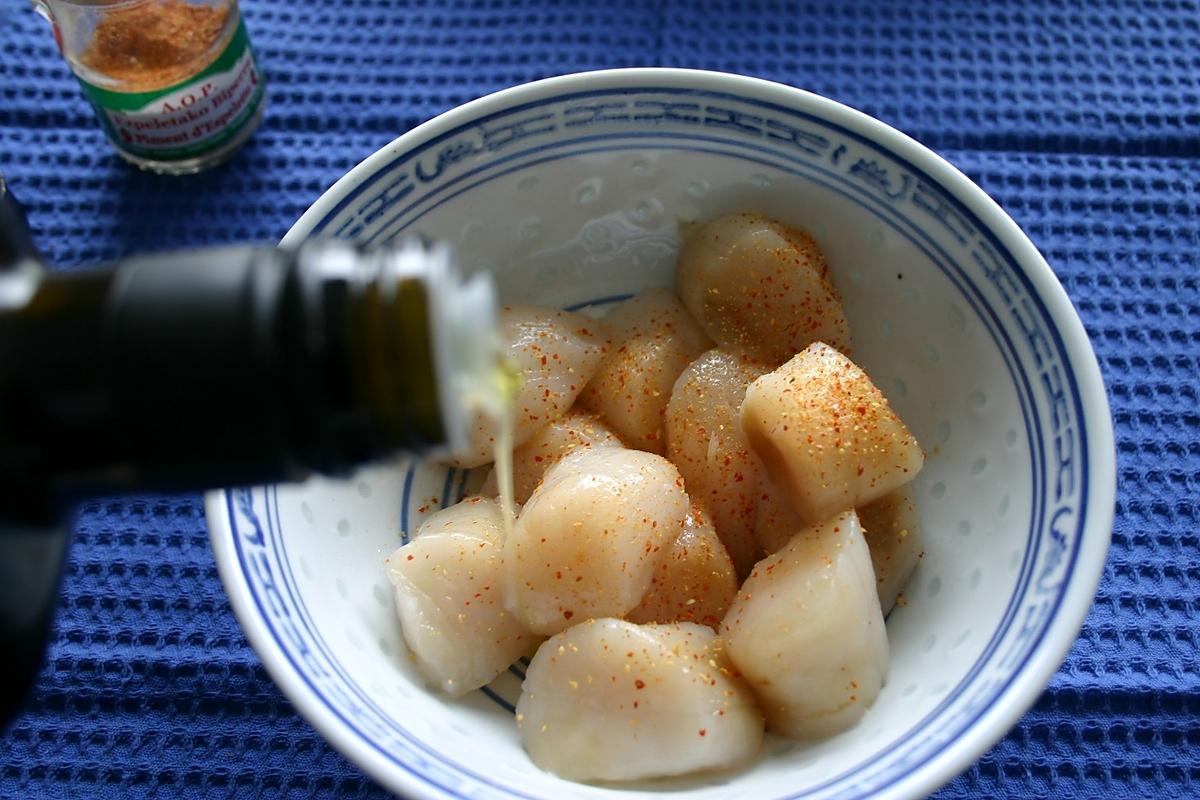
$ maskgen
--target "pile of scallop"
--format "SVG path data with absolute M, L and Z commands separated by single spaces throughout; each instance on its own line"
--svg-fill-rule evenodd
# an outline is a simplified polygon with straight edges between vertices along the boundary
M 486 685 L 519 658 L 531 656 L 515 716 L 523 745 L 538 767 L 576 781 L 633 780 L 736 767 L 757 756 L 766 731 L 794 739 L 826 738 L 855 724 L 875 699 L 885 679 L 889 651 L 884 619 L 920 557 L 916 512 L 904 489 L 923 465 L 923 450 L 869 377 L 848 358 L 851 332 L 824 259 L 811 236 L 758 215 L 738 213 L 701 225 L 688 235 L 677 260 L 675 290 L 648 290 L 619 304 L 603 319 L 548 308 L 512 306 L 502 310 L 503 329 L 524 379 L 516 405 L 514 465 L 515 526 L 507 536 L 492 477 L 479 494 L 434 514 L 386 562 L 405 640 L 424 678 L 453 697 Z M 462 468 L 494 460 L 495 426 L 481 416 Z

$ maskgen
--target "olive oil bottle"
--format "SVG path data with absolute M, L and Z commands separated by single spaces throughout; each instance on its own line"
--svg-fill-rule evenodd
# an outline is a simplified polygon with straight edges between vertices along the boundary
M 310 242 L 293 249 L 240 246 L 132 258 L 111 266 L 81 271 L 48 271 L 37 256 L 16 204 L 0 187 L 0 654 L 0 720 L 11 716 L 38 667 L 56 596 L 71 506 L 81 498 L 135 491 L 177 491 L 294 480 L 316 473 L 336 475 L 399 451 L 429 454 L 461 448 L 476 411 L 502 403 L 495 292 L 489 276 L 461 277 L 446 249 L 415 244 L 366 252 L 342 242 Z

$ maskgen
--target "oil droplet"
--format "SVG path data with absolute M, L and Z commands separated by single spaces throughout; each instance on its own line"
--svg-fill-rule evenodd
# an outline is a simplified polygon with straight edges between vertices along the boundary
M 981 390 L 977 389 L 972 391 L 969 397 L 969 401 L 972 406 L 977 409 L 981 409 L 987 404 L 987 395 Z
M 307 580 L 311 581 L 313 578 L 312 572 L 307 562 L 303 556 L 299 556 L 299 565 L 302 573 Z
M 982 457 L 975 460 L 970 468 L 971 474 L 977 476 L 982 474 L 987 469 L 987 459 Z
M 372 487 L 366 481 L 359 481 L 356 486 L 357 491 L 360 497 L 365 498 L 371 497 L 373 493 Z
M 1001 500 L 998 509 L 998 516 L 1004 516 L 1007 512 L 1010 505 L 1010 496 L 1006 494 Z
M 971 531 L 971 524 L 966 520 L 960 520 L 957 524 L 957 530 L 960 536 L 968 536 Z
M 602 225 L 592 225 L 584 231 L 583 237 L 583 244 L 586 249 L 593 252 L 601 252 L 608 249 L 611 245 L 611 234 L 609 230 Z
M 946 485 L 942 482 L 937 482 L 932 485 L 930 492 L 931 496 L 935 499 L 940 499 L 946 494 Z
M 896 397 L 905 397 L 907 394 L 907 384 L 900 378 L 895 378 L 893 381 L 893 391 Z
M 772 182 L 768 176 L 760 173 L 751 174 L 750 181 L 751 185 L 757 188 L 767 188 L 771 186 Z
M 380 651 L 386 656 L 390 657 L 393 651 L 392 646 L 386 639 L 380 637 L 377 641 Z
M 924 353 L 926 358 L 931 364 L 940 364 L 941 356 L 940 350 L 933 344 L 926 344 L 924 347 Z
M 349 521 L 345 519 L 339 519 L 336 525 L 336 528 L 339 536 L 345 537 L 349 535 L 351 529 L 351 525 Z
M 690 197 L 698 199 L 706 196 L 709 190 L 709 185 L 707 181 L 701 180 L 696 180 L 688 183 L 686 191 Z
M 880 321 L 879 326 L 881 334 L 885 337 L 890 337 L 893 332 L 893 326 L 890 320 L 884 319 Z
M 387 591 L 382 584 L 376 583 L 373 587 L 372 592 L 374 599 L 382 606 L 386 608 L 390 605 L 391 599 Z
M 968 583 L 970 589 L 975 589 L 981 584 L 982 573 L 980 569 L 976 568 L 969 574 Z
M 927 588 L 927 596 L 931 598 L 936 597 L 940 591 L 942 584 L 940 577 L 936 576 L 933 576 L 928 583 Z
M 955 305 L 951 305 L 948 313 L 950 326 L 958 331 L 963 331 L 966 327 L 966 318 L 961 309 Z
M 1009 447 L 1013 447 L 1017 442 L 1018 437 L 1017 432 L 1013 429 L 1009 429 L 1005 435 L 1005 444 Z
M 642 225 L 648 225 L 653 223 L 661 217 L 662 208 L 660 203 L 656 200 L 639 202 L 634 208 L 631 215 L 634 221 Z
M 902 696 L 908 696 L 913 694 L 917 690 L 917 686 L 914 684 L 910 684 L 904 688 L 902 692 Z
M 598 181 L 586 181 L 575 190 L 574 199 L 577 205 L 588 205 L 594 202 L 599 194 L 600 186 Z
M 301 506 L 301 512 L 306 521 L 310 523 L 314 522 L 314 515 L 312 509 L 306 501 L 302 501 Z
M 1010 570 L 1016 570 L 1020 562 L 1020 552 L 1017 550 L 1013 550 L 1009 558 L 1009 563 L 1008 565 Z
M 642 159 L 638 159 L 633 162 L 631 166 L 631 171 L 635 176 L 640 178 L 648 176 L 650 174 L 651 170 L 649 163 Z
M 960 635 L 956 637 L 951 646 L 951 649 L 956 649 L 966 642 L 970 635 L 970 630 L 964 630 Z
M 926 653 L 931 652 L 937 642 L 936 635 L 929 635 L 922 643 L 922 651 Z
M 335 588 L 339 596 L 341 596 L 344 601 L 349 599 L 347 586 L 340 577 L 335 579 Z
M 360 651 L 365 651 L 365 646 L 362 640 L 351 630 L 347 629 L 346 632 L 346 636 L 348 640 L 354 648 Z
M 540 237 L 543 227 L 541 220 L 535 217 L 530 217 L 522 220 L 519 229 L 519 236 L 522 241 L 529 242 L 533 241 Z
M 937 431 L 937 437 L 941 443 L 947 443 L 951 434 L 951 425 L 949 421 L 944 421 L 939 424 Z
M 522 191 L 529 191 L 535 188 L 539 182 L 537 176 L 525 176 L 517 183 L 517 188 Z

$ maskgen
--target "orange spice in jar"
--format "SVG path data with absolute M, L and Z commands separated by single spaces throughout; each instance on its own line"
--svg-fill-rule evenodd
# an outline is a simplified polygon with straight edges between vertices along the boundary
M 111 142 L 125 159 L 141 167 L 168 174 L 193 173 L 226 160 L 246 141 L 260 120 L 264 102 L 264 83 L 235 0 L 35 0 L 35 7 L 52 22 L 59 47 L 94 108 Z

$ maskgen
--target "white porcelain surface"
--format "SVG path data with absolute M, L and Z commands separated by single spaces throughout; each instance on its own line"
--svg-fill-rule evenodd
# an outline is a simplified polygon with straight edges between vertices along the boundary
M 678 70 L 626 70 L 567 76 L 507 90 L 446 113 L 386 146 L 337 183 L 298 222 L 285 241 L 316 235 L 383 241 L 418 232 L 453 243 L 466 267 L 495 269 L 505 298 L 567 307 L 600 302 L 670 281 L 678 224 L 736 210 L 756 210 L 810 230 L 823 247 L 845 301 L 859 360 L 908 423 L 930 456 L 915 486 L 926 538 L 926 556 L 887 623 L 893 655 L 887 685 L 860 725 L 827 741 L 805 745 L 769 738 L 762 760 L 747 771 L 634 787 L 568 785 L 534 767 L 521 749 L 509 708 L 519 695 L 519 665 L 484 691 L 453 701 L 423 687 L 400 637 L 381 561 L 426 514 L 457 498 L 477 475 L 409 462 L 372 468 L 351 479 L 215 493 L 208 498 L 209 523 L 220 570 L 242 625 L 272 675 L 296 706 L 333 744 L 391 790 L 412 797 L 526 798 L 679 796 L 713 798 L 919 797 L 952 778 L 1006 731 L 1042 690 L 1073 641 L 1095 591 L 1111 531 L 1114 476 L 1112 431 L 1104 389 L 1084 330 L 1052 272 L 1014 223 L 971 182 L 934 154 L 887 126 L 821 97 L 749 78 Z

